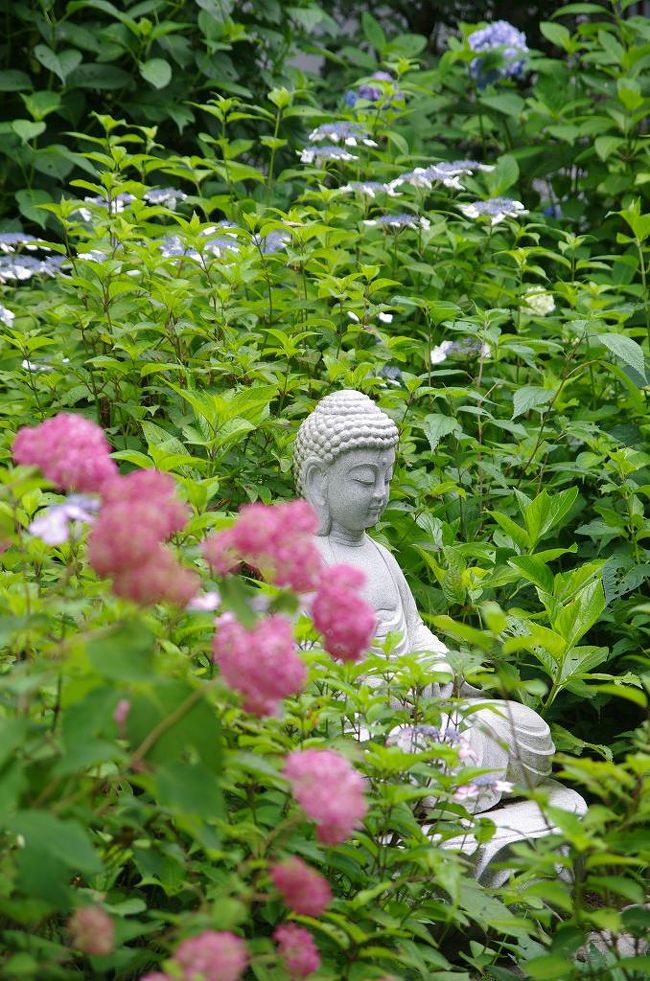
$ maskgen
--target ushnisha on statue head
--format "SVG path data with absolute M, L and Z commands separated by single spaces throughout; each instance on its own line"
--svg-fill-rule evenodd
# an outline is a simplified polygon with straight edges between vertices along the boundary
M 294 449 L 294 469 L 298 493 L 313 505 L 320 518 L 320 534 L 336 537 L 343 541 L 362 540 L 365 529 L 376 524 L 388 501 L 389 487 L 395 460 L 395 447 L 400 436 L 394 421 L 366 395 L 354 390 L 341 390 L 324 397 L 299 428 Z

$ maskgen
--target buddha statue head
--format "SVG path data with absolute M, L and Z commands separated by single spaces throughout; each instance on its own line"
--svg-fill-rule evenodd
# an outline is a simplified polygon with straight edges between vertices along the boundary
M 366 395 L 354 390 L 341 390 L 324 397 L 299 428 L 294 449 L 294 471 L 298 493 L 314 507 L 320 517 L 320 535 L 336 533 L 348 539 L 362 536 L 365 529 L 376 524 L 388 501 L 389 487 L 395 460 L 395 449 L 399 436 L 395 422 Z

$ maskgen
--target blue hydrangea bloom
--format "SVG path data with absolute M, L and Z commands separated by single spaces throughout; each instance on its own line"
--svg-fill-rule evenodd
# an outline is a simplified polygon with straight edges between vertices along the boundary
M 468 42 L 471 49 L 479 54 L 470 64 L 470 73 L 481 87 L 500 78 L 517 78 L 523 76 L 529 50 L 527 44 L 525 34 L 506 21 L 500 19 L 469 35 Z M 484 55 L 495 52 L 501 55 L 501 64 L 486 69 Z
M 364 220 L 364 224 L 371 226 L 378 226 L 392 230 L 399 231 L 405 228 L 410 228 L 414 229 L 420 227 L 425 229 L 431 226 L 427 218 L 413 214 L 405 213 L 399 214 L 385 214 L 373 219 L 368 219 Z
M 361 124 L 347 121 L 321 124 L 310 133 L 309 138 L 312 142 L 318 142 L 325 141 L 336 144 L 340 142 L 348 146 L 355 146 L 360 143 L 369 146 L 377 146 L 376 142 L 370 138 L 368 131 Z
M 34 236 L 21 232 L 6 232 L 0 234 L 0 250 L 5 253 L 13 253 L 18 248 L 22 246 L 31 251 L 41 247 L 46 251 L 46 246 L 40 246 L 32 244 L 38 241 Z
M 147 203 L 153 206 L 166 206 L 173 210 L 175 209 L 177 202 L 185 200 L 187 196 L 184 192 L 176 188 L 170 187 L 154 188 L 144 193 L 144 198 Z

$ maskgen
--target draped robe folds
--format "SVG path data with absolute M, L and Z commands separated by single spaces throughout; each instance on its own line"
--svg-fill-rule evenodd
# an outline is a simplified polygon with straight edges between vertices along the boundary
M 443 733 L 446 726 L 453 725 L 464 731 L 476 761 L 473 765 L 490 769 L 498 779 L 522 788 L 533 788 L 548 777 L 555 748 L 546 722 L 533 710 L 518 702 L 480 697 L 480 691 L 464 683 L 460 690 L 462 701 L 457 708 L 443 716 Z M 366 535 L 358 544 L 343 543 L 324 535 L 316 537 L 316 544 L 326 565 L 347 564 L 361 569 L 367 577 L 361 596 L 376 610 L 377 624 L 374 648 L 380 649 L 389 633 L 396 633 L 400 638 L 392 650 L 392 656 L 397 657 L 410 652 L 420 652 L 427 657 L 433 673 L 451 671 L 445 657 L 448 648 L 424 625 L 407 581 L 396 560 L 386 548 Z M 482 812 L 497 806 L 505 791 L 486 785 L 477 798 L 465 803 L 469 811 Z

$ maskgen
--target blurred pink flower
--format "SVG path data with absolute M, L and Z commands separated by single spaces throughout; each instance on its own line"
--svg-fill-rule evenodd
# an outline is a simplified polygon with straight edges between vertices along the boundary
M 244 695 L 244 709 L 258 715 L 274 715 L 278 713 L 281 700 L 302 690 L 306 681 L 307 670 L 297 651 L 291 622 L 277 613 L 262 620 L 250 631 L 242 626 L 232 614 L 228 613 L 217 619 L 215 635 L 213 641 L 213 660 L 219 665 L 223 678 L 230 687 Z
M 356 568 L 345 565 L 335 565 L 324 570 L 311 609 L 312 617 L 317 630 L 323 635 L 325 649 L 333 656 L 345 660 L 357 661 L 370 646 L 374 635 L 376 624 L 376 612 L 357 594 L 365 581 L 364 574 Z
M 206 559 L 218 574 L 224 575 L 237 569 L 242 563 L 246 563 L 277 585 L 289 587 L 297 592 L 309 592 L 316 588 L 322 567 L 322 560 L 312 538 L 318 528 L 318 519 L 310 505 L 302 499 L 273 505 L 254 503 L 243 507 L 233 526 L 206 539 L 203 546 Z
M 286 965 L 290 978 L 295 979 L 305 978 L 320 967 L 320 955 L 312 937 L 308 930 L 293 923 L 287 923 L 277 928 L 273 935 L 278 945 L 279 953 Z
M 161 544 L 173 534 L 183 529 L 189 516 L 188 506 L 175 496 L 176 486 L 173 478 L 156 470 L 136 472 L 111 480 L 104 490 L 102 510 L 90 534 L 88 544 L 88 559 L 95 572 L 113 578 L 113 589 L 116 594 L 142 605 L 165 602 L 185 607 L 198 591 L 200 583 L 197 573 L 181 565 L 173 553 Z
M 120 597 L 131 600 L 140 605 L 149 605 L 162 602 L 168 602 L 184 608 L 200 587 L 200 579 L 197 573 L 181 564 L 173 553 L 166 546 L 156 545 L 146 561 L 126 569 L 121 569 L 113 574 L 113 591 Z
M 230 932 L 218 932 L 208 930 L 181 943 L 174 953 L 173 960 L 183 971 L 183 981 L 238 981 L 248 964 L 249 956 L 245 942 L 239 937 Z
M 68 922 L 68 928 L 73 946 L 84 953 L 96 956 L 109 955 L 114 949 L 115 937 L 114 925 L 112 920 L 105 911 L 98 906 L 87 906 L 74 911 Z
M 347 839 L 366 814 L 367 808 L 363 792 L 363 778 L 347 760 L 334 750 L 322 749 L 293 750 L 287 757 L 284 768 L 284 775 L 291 784 L 293 796 L 308 816 L 316 822 L 318 839 L 327 844 L 337 844 Z
M 130 701 L 127 699 L 120 699 L 117 704 L 112 717 L 121 733 L 124 731 L 127 718 L 130 711 L 131 705 Z
M 97 425 L 81 416 L 69 413 L 61 413 L 34 427 L 24 427 L 19 430 L 13 442 L 12 452 L 17 463 L 39 467 L 45 477 L 58 487 L 70 491 L 99 492 L 107 481 L 115 477 L 117 473 L 116 464 L 110 457 L 111 448 L 102 429 Z
M 317 917 L 327 908 L 332 898 L 331 888 L 327 880 L 297 856 L 292 856 L 284 861 L 273 865 L 270 870 L 271 879 L 276 887 L 282 894 L 287 906 L 298 914 Z

